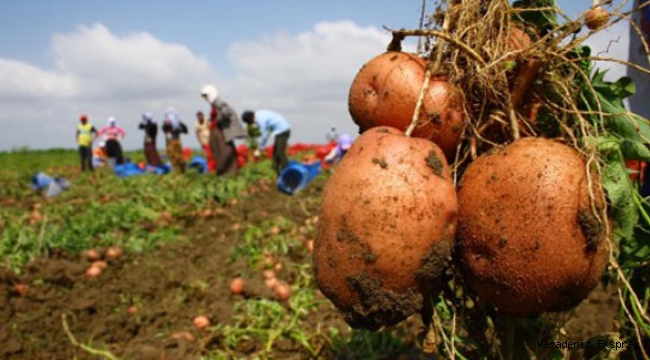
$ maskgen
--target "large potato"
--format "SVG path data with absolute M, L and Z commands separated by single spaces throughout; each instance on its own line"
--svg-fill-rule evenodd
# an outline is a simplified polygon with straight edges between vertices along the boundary
M 593 199 L 591 203 L 586 163 L 578 152 L 569 146 L 544 138 L 523 138 L 494 153 L 477 158 L 467 169 L 462 178 L 458 194 L 459 208 L 458 253 L 461 266 L 468 278 L 471 287 L 480 297 L 503 313 L 522 315 L 565 310 L 577 305 L 599 281 L 606 267 L 608 256 L 606 228 L 597 218 L 603 211 L 602 191 L 597 176 L 591 175 Z
M 457 221 L 457 204 L 455 190 L 445 158 L 438 146 L 424 139 L 408 138 L 395 128 L 377 127 L 366 132 L 357 139 L 336 169 L 324 191 L 313 258 L 315 276 L 320 289 L 339 309 L 348 323 L 355 328 L 375 329 L 380 326 L 396 324 L 420 309 L 423 302 L 423 293 L 433 290 L 450 258 Z
M 410 125 L 423 84 L 426 70 L 426 61 L 415 54 L 399 52 L 386 52 L 372 59 L 363 66 L 357 74 L 350 88 L 348 103 L 351 116 L 362 132 L 377 126 L 391 126 L 403 131 Z M 412 136 L 431 140 L 438 145 L 449 159 L 453 159 L 465 125 L 464 99 L 461 91 L 447 81 L 445 77 L 433 76 L 430 82 L 429 89 L 423 101 L 418 124 Z

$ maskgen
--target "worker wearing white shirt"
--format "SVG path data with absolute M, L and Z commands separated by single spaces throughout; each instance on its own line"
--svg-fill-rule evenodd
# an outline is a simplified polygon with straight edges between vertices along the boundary
M 260 150 L 265 147 L 270 137 L 274 136 L 273 155 L 273 168 L 278 174 L 288 165 L 287 148 L 290 135 L 291 127 L 288 121 L 281 115 L 275 112 L 267 110 L 260 110 L 256 111 L 245 111 L 242 115 L 243 121 L 249 125 L 255 123 L 259 128 L 261 134 L 258 142 Z

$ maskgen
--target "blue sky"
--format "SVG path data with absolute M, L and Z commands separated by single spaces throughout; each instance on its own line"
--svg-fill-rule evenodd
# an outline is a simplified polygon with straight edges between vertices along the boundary
M 398 5 L 402 2 L 391 0 L 321 1 L 262 1 L 258 0 L 218 1 L 194 1 L 183 3 L 176 1 L 126 1 L 122 0 L 106 2 L 65 0 L 61 1 L 11 1 L 10 5 L 3 4 L 0 18 L 2 56 L 36 62 L 45 65 L 52 62 L 48 53 L 51 34 L 73 32 L 82 24 L 101 23 L 117 35 L 127 35 L 134 32 L 147 32 L 166 42 L 183 44 L 194 52 L 205 56 L 216 66 L 229 67 L 224 55 L 230 43 L 238 39 L 254 39 L 284 33 L 294 34 L 310 30 L 317 22 L 328 21 L 351 20 L 361 27 L 386 25 L 398 27 L 416 27 L 419 19 L 419 6 L 417 1 L 410 6 Z
M 33 148 L 74 147 L 74 131 L 79 114 L 87 112 L 95 126 L 103 126 L 109 116 L 114 116 L 127 131 L 125 146 L 134 149 L 141 145 L 143 134 L 136 129 L 142 111 L 153 111 L 160 120 L 167 107 L 175 107 L 185 122 L 193 128 L 194 112 L 208 108 L 198 95 L 203 84 L 212 83 L 218 86 L 222 96 L 240 112 L 246 109 L 267 108 L 282 112 L 293 124 L 292 141 L 322 142 L 327 128 L 333 124 L 342 131 L 354 133 L 356 129 L 347 112 L 347 91 L 354 76 L 363 63 L 384 50 L 390 37 L 381 25 L 393 28 L 417 28 L 421 2 L 389 0 L 271 1 L 246 0 L 230 1 L 174 1 L 130 0 L 101 1 L 43 0 L 27 1 L 7 0 L 0 5 L 0 128 L 0 151 L 23 146 Z M 574 16 L 587 9 L 591 1 L 561 0 L 559 4 L 567 14 Z M 183 139 L 188 146 L 198 146 L 195 137 L 191 134 Z M 607 36 L 628 35 L 619 29 Z M 427 7 L 432 8 L 434 3 L 427 0 Z

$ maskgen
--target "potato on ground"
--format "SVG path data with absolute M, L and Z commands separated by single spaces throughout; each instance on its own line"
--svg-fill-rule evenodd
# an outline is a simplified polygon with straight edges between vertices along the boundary
M 391 126 L 403 131 L 411 124 L 416 105 L 424 82 L 426 67 L 426 60 L 414 54 L 399 52 L 386 52 L 372 59 L 363 66 L 357 74 L 350 88 L 348 103 L 351 116 L 362 132 L 377 126 Z M 419 116 L 419 122 L 411 136 L 432 140 L 441 148 L 448 159 L 453 159 L 465 125 L 464 98 L 461 91 L 453 85 L 443 76 L 432 76 L 427 93 L 423 101 Z
M 348 323 L 355 328 L 376 329 L 381 326 L 396 324 L 422 308 L 423 293 L 435 290 L 436 281 L 440 278 L 450 258 L 457 221 L 457 200 L 449 168 L 439 147 L 427 140 L 406 137 L 397 128 L 379 127 L 365 132 L 354 143 L 329 180 L 324 191 L 313 258 L 315 276 L 320 289 L 339 309 Z
M 479 157 L 468 167 L 462 178 L 458 193 L 459 209 L 458 252 L 460 263 L 472 289 L 482 299 L 504 313 L 516 315 L 528 315 L 551 311 L 562 311 L 577 305 L 600 280 L 609 259 L 605 221 L 601 221 L 604 206 L 602 190 L 596 174 L 588 175 L 585 161 L 575 149 L 555 141 L 541 138 L 523 138 L 493 153 Z

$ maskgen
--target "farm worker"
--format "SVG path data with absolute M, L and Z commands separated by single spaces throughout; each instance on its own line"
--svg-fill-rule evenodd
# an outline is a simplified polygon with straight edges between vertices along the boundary
M 105 150 L 111 166 L 118 164 L 123 164 L 124 162 L 123 154 L 121 144 L 121 140 L 125 137 L 126 133 L 122 127 L 118 126 L 114 117 L 109 117 L 106 126 L 99 130 L 99 136 L 103 136 L 105 144 Z
M 201 95 L 210 105 L 211 109 L 210 116 L 210 147 L 215 163 L 215 168 L 217 175 L 236 173 L 238 170 L 237 155 L 235 144 L 235 139 L 246 137 L 246 133 L 235 110 L 230 105 L 220 98 L 217 88 L 213 85 L 205 85 L 202 90 Z
M 342 134 L 338 139 L 337 145 L 335 146 L 325 158 L 325 161 L 328 163 L 338 164 L 341 159 L 347 152 L 351 146 L 353 142 L 352 136 L 348 134 Z
M 288 142 L 290 135 L 291 127 L 288 121 L 281 115 L 275 112 L 267 110 L 258 110 L 256 111 L 245 111 L 242 116 L 243 121 L 250 125 L 254 123 L 259 127 L 260 133 L 259 147 L 258 152 L 265 147 L 270 136 L 274 136 L 273 157 L 273 168 L 278 175 L 288 164 L 287 149 Z
M 215 171 L 215 164 L 210 145 L 209 141 L 210 137 L 210 128 L 208 122 L 206 121 L 204 113 L 201 110 L 196 113 L 197 120 L 195 124 L 195 131 L 197 139 L 199 143 L 203 149 L 205 153 L 207 165 L 207 170 L 211 172 Z
M 331 127 L 331 129 L 327 132 L 326 137 L 327 144 L 328 143 L 336 143 L 338 140 L 339 136 L 337 132 L 335 127 Z
M 183 155 L 182 145 L 180 137 L 181 134 L 187 134 L 188 130 L 186 126 L 179 118 L 175 109 L 173 108 L 168 108 L 165 114 L 165 116 L 162 129 L 165 135 L 167 143 L 167 154 L 171 163 L 172 167 L 175 172 L 184 173 L 186 164 Z
M 105 144 L 102 140 L 98 145 L 98 147 L 94 149 L 93 150 L 92 162 L 94 167 L 99 167 L 104 166 L 106 161 L 107 157 L 105 150 Z
M 151 166 L 162 166 L 162 162 L 157 150 L 156 141 L 157 134 L 158 130 L 158 126 L 155 120 L 153 113 L 149 112 L 142 113 L 142 120 L 138 128 L 145 131 L 144 142 L 144 152 L 147 164 Z
M 97 131 L 93 125 L 89 123 L 86 115 L 80 115 L 80 124 L 77 125 L 76 138 L 76 143 L 77 141 L 80 156 L 81 166 L 81 171 L 93 171 L 92 158 L 92 144 L 95 140 L 97 136 Z

